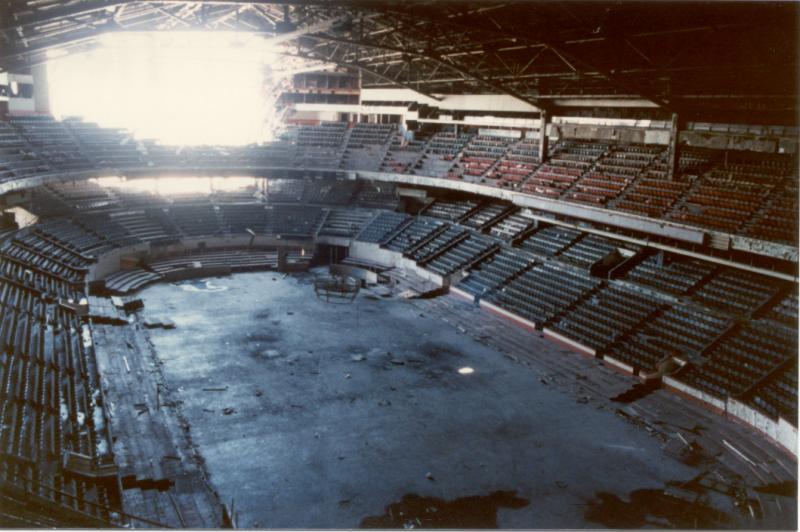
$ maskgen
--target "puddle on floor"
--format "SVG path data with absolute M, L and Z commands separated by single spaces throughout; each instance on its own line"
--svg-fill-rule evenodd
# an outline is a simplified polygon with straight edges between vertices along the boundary
M 432 528 L 487 529 L 498 528 L 497 513 L 499 508 L 519 509 L 527 506 L 530 501 L 516 496 L 516 491 L 496 491 L 488 495 L 465 497 L 449 501 L 434 497 L 424 497 L 414 494 L 404 495 L 401 500 L 387 506 L 383 515 L 366 517 L 361 522 L 361 528 L 397 529 L 402 528 Z

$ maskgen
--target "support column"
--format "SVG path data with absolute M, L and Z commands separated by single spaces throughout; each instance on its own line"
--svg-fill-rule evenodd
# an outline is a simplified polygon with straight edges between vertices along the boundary
M 540 122 L 539 145 L 539 162 L 545 162 L 548 152 L 548 142 L 547 127 L 550 123 L 551 119 L 550 113 L 542 110 L 540 112 Z
M 679 118 L 678 114 L 673 112 L 672 115 L 670 132 L 668 156 L 668 179 L 671 180 L 675 179 L 679 172 L 679 145 L 678 141 L 679 131 Z

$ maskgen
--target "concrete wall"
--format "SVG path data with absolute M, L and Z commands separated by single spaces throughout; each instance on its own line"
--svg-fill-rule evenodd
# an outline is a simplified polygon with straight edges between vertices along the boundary
M 666 385 L 712 406 L 718 410 L 724 413 L 727 406 L 725 401 L 715 397 L 700 390 L 694 388 L 667 376 L 661 381 Z
M 567 123 L 557 124 L 553 123 L 550 132 L 551 136 L 562 139 L 598 140 L 624 144 L 635 143 L 641 143 L 667 145 L 669 141 L 669 130 L 597 125 L 586 125 Z
M 141 258 L 149 255 L 150 247 L 149 243 L 144 243 L 113 250 L 105 254 L 98 258 L 97 262 L 91 266 L 86 280 L 102 279 L 115 272 L 120 270 L 120 259 L 123 257 L 136 256 Z
M 681 131 L 679 135 L 679 142 L 683 145 L 715 149 L 744 150 L 771 153 L 796 153 L 798 140 L 779 136 L 749 134 L 739 134 L 722 132 L 700 131 Z
M 132 257 L 142 260 L 156 260 L 186 253 L 186 252 L 198 249 L 201 243 L 205 243 L 205 249 L 215 249 L 231 247 L 247 247 L 251 237 L 238 235 L 230 237 L 189 238 L 165 245 L 152 245 L 148 243 L 144 243 L 113 250 L 98 258 L 97 262 L 91 266 L 87 277 L 87 281 L 102 279 L 121 269 L 121 259 Z M 312 240 L 286 239 L 280 239 L 273 236 L 259 236 L 254 239 L 253 246 L 257 248 L 268 248 L 285 247 L 305 249 L 311 253 L 315 247 Z
M 388 267 L 394 267 L 397 263 L 398 257 L 403 257 L 400 253 L 380 248 L 379 244 L 354 241 L 351 245 L 349 252 L 350 257 L 362 259 Z
M 33 114 L 36 110 L 34 97 L 26 98 L 10 94 L 8 109 L 10 114 L 18 114 L 22 115 L 29 114 Z M 22 84 L 28 84 L 33 85 L 34 80 L 32 75 L 9 73 L 9 87 L 15 82 Z
M 797 429 L 789 423 L 781 418 L 776 421 L 747 405 L 735 399 L 729 398 L 727 402 L 727 410 L 728 414 L 743 421 L 749 425 L 764 433 L 779 444 L 797 456 L 798 446 L 797 437 L 798 439 Z
M 662 381 L 665 385 L 697 399 L 711 406 L 725 415 L 740 420 L 763 433 L 795 456 L 798 456 L 798 435 L 797 428 L 783 418 L 779 418 L 777 421 L 767 416 L 747 405 L 733 398 L 720 399 L 667 376 Z

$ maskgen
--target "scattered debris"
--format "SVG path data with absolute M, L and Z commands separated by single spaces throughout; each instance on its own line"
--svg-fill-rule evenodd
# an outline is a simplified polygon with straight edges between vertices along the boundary
M 589 401 L 589 397 L 585 396 L 583 396 L 577 399 L 577 401 L 578 403 L 583 404 L 587 404 Z
M 366 360 L 366 357 L 363 355 L 353 355 L 349 358 L 351 358 L 351 361 L 358 362 Z
M 398 359 L 390 359 L 390 363 L 391 363 L 395 365 L 404 365 L 405 363 L 405 361 Z
M 391 404 L 391 402 L 387 400 L 382 400 L 378 402 L 379 407 L 380 406 L 390 406 Z
M 231 415 L 237 412 L 236 411 L 235 409 L 231 407 L 227 407 L 222 410 L 223 415 Z
M 563 489 L 568 487 L 568 485 L 566 482 L 560 481 L 556 481 L 555 484 L 558 487 Z
M 214 413 L 215 411 L 216 410 L 205 408 L 203 408 L 203 411 L 209 413 Z
M 540 382 L 545 385 L 548 385 L 548 381 L 543 377 L 541 379 L 540 377 Z
M 433 473 L 429 472 L 427 473 L 426 474 L 426 478 L 431 481 L 435 480 L 434 479 Z
M 349 379 L 351 378 L 351 374 L 349 373 L 348 372 L 345 376 L 345 379 Z
M 255 395 L 256 397 L 260 397 L 263 396 L 263 391 L 259 390 L 256 390 Z
M 211 387 L 203 388 L 202 391 L 213 392 L 219 392 L 226 391 L 228 390 L 228 386 L 223 386 L 225 387 Z
M 739 450 L 727 441 L 728 440 L 722 439 L 723 444 L 753 467 L 756 467 L 756 464 Z

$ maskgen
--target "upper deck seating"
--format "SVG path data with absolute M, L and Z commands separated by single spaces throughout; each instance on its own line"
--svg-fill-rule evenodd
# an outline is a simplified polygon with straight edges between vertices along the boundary
M 522 191 L 536 195 L 557 198 L 586 172 L 590 169 L 597 159 L 607 151 L 608 145 L 604 143 L 582 142 L 570 140 L 560 141 L 555 148 L 549 160 L 540 166 L 536 170 L 521 186 Z
M 138 167 L 146 164 L 142 153 L 138 149 L 137 144 L 130 134 L 118 129 L 102 128 L 93 123 L 87 123 L 77 119 L 66 119 L 64 123 L 74 136 L 90 160 L 98 167 L 110 168 Z
M 688 189 L 691 183 L 685 179 L 666 180 L 658 176 L 662 170 L 645 170 L 641 179 L 634 182 L 619 199 L 614 205 L 615 209 L 626 211 L 650 217 L 661 217 L 672 208 L 675 203 Z
M 270 202 L 276 202 L 299 203 L 303 201 L 306 180 L 286 179 L 267 180 L 267 197 Z
M 83 151 L 64 124 L 49 117 L 39 116 L 10 117 L 9 123 L 17 129 L 39 156 L 47 160 L 51 166 L 60 170 L 88 170 L 94 166 L 85 155 Z
M 414 164 L 422 155 L 425 149 L 426 145 L 424 141 L 416 140 L 407 141 L 397 133 L 392 139 L 388 150 L 383 160 L 380 165 L 379 170 L 384 172 L 405 173 L 412 173 L 411 169 Z
M 451 132 L 437 132 L 428 141 L 424 153 L 415 165 L 413 173 L 426 176 L 437 177 L 446 177 L 450 176 L 456 158 L 470 139 L 471 135 L 462 133 L 457 136 Z
M 607 152 L 597 160 L 592 169 L 579 178 L 564 197 L 573 201 L 598 205 L 603 205 L 613 200 L 653 162 L 657 156 L 661 155 L 664 148 L 644 145 L 617 145 L 609 148 Z
M 46 159 L 32 146 L 28 143 L 17 129 L 5 122 L 0 122 L 0 182 L 4 182 L 29 177 L 37 174 L 49 172 L 52 168 Z
M 499 160 L 492 170 L 485 176 L 490 179 L 495 180 L 497 185 L 504 188 L 518 189 L 528 176 L 530 176 L 537 168 L 541 162 L 539 158 L 539 145 L 537 141 L 526 139 L 522 139 L 511 145 L 507 153 L 503 156 Z
M 502 158 L 506 153 L 513 140 L 508 138 L 484 135 L 476 135 L 471 138 L 462 151 L 453 171 L 454 174 L 467 180 L 476 181 L 483 181 L 479 179 Z
M 383 161 L 388 144 L 395 127 L 393 124 L 380 124 L 356 123 L 350 131 L 342 157 L 341 168 L 348 169 L 377 170 Z

